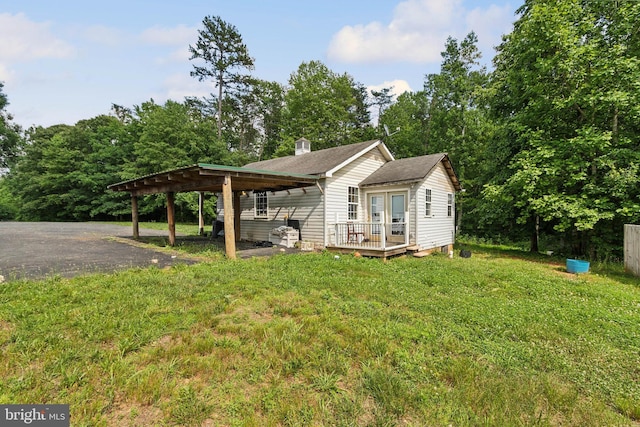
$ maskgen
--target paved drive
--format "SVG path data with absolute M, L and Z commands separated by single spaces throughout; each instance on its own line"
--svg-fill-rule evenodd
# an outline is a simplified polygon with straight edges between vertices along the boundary
M 33 223 L 11 222 L 0 222 L 0 274 L 7 280 L 23 278 L 40 278 L 55 274 L 66 277 L 93 272 L 108 272 L 137 266 L 144 267 L 155 265 L 161 268 L 179 263 L 190 263 L 194 262 L 184 259 L 174 258 L 169 254 L 135 246 L 108 239 L 108 237 L 131 237 L 131 227 L 97 223 L 55 223 L 43 222 Z M 140 236 L 168 236 L 168 231 L 140 229 Z

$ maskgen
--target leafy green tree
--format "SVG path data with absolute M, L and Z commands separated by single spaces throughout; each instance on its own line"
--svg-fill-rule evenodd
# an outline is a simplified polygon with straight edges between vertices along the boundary
M 498 175 L 486 191 L 487 200 L 511 205 L 516 221 L 531 232 L 532 250 L 537 250 L 537 233 L 541 228 L 568 242 L 567 250 L 574 254 L 606 257 L 620 254 L 622 223 L 640 220 L 638 177 L 639 152 L 638 145 L 640 92 L 636 89 L 640 76 L 640 37 L 637 31 L 637 20 L 640 15 L 640 3 L 634 1 L 590 2 L 573 0 L 537 1 L 529 0 L 520 8 L 520 18 L 498 49 L 491 95 L 493 111 L 504 125 L 505 138 L 492 148 L 497 164 L 507 166 L 506 173 Z
M 427 99 L 424 92 L 419 92 L 405 92 L 398 96 L 396 102 L 384 109 L 380 117 L 380 123 L 389 129 L 391 135 L 384 135 L 383 140 L 395 157 L 402 158 L 419 156 L 427 154 L 425 145 L 426 135 Z
M 449 153 L 457 173 L 463 185 L 468 191 L 475 187 L 482 174 L 481 166 L 490 127 L 487 123 L 488 110 L 481 96 L 482 92 L 488 81 L 487 71 L 479 65 L 480 53 L 477 48 L 478 37 L 472 31 L 459 44 L 456 39 L 449 37 L 442 53 L 443 60 L 440 73 L 426 76 L 425 91 L 428 101 L 428 110 L 426 124 L 426 142 L 427 152 L 445 152 Z
M 23 141 L 21 135 L 21 129 L 18 125 L 11 123 L 13 117 L 6 110 L 7 106 L 9 105 L 7 97 L 2 91 L 4 84 L 0 81 L 0 174 L 2 173 L 2 169 L 9 168 L 15 159 L 21 152 L 21 146 Z
M 168 100 L 164 105 L 158 105 L 152 100 L 135 107 L 128 117 L 126 129 L 133 142 L 133 152 L 130 159 L 123 167 L 120 180 L 128 179 L 199 163 L 230 164 L 234 156 L 217 137 L 215 124 L 212 118 L 190 102 L 180 103 Z M 166 213 L 164 195 L 147 196 L 140 202 L 140 214 L 155 219 L 162 219 Z M 192 210 L 187 206 L 192 206 L 195 195 L 176 197 L 176 210 L 179 218 L 187 218 Z
M 259 130 L 261 143 L 259 145 L 257 153 L 259 159 L 272 157 L 276 150 L 280 141 L 280 134 L 283 123 L 284 96 L 285 92 L 284 87 L 280 83 L 257 80 L 252 85 L 252 92 L 255 100 L 253 103 L 256 112 L 255 116 L 257 120 L 256 126 Z
M 393 104 L 394 100 L 394 96 L 391 92 L 393 89 L 393 87 L 386 87 L 388 88 L 383 88 L 379 91 L 371 90 L 371 100 L 370 105 L 378 111 L 376 111 L 377 125 L 377 129 L 378 133 L 383 133 L 382 123 L 380 120 L 380 118 L 386 109 Z
M 14 220 L 18 217 L 19 209 L 19 205 L 17 197 L 13 193 L 9 180 L 5 177 L 0 177 L 0 221 Z
M 223 104 L 225 110 L 224 139 L 229 149 L 237 155 L 236 164 L 243 164 L 263 157 L 272 155 L 278 145 L 282 121 L 282 111 L 284 104 L 284 87 L 276 82 L 270 82 L 257 79 L 250 79 L 249 83 L 244 89 L 228 96 Z M 244 155 L 244 160 L 239 156 Z
M 314 149 L 321 149 L 361 141 L 374 134 L 371 127 L 367 101 L 366 89 L 347 74 L 336 74 L 319 61 L 312 61 L 300 65 L 297 71 L 289 78 L 289 88 L 285 95 L 285 107 L 283 111 L 282 130 L 282 143 L 278 150 L 278 154 L 291 154 L 294 141 L 302 137 L 312 141 Z
M 203 21 L 204 29 L 198 31 L 198 40 L 194 46 L 188 46 L 191 54 L 190 60 L 202 60 L 205 65 L 195 65 L 190 76 L 197 77 L 200 81 L 213 80 L 218 89 L 217 100 L 217 114 L 218 138 L 222 139 L 223 107 L 223 97 L 228 89 L 246 84 L 247 75 L 241 71 L 246 70 L 253 70 L 255 61 L 249 56 L 248 50 L 242 39 L 241 35 L 235 26 L 222 20 L 219 16 L 206 16 Z
M 169 100 L 163 105 L 159 105 L 151 100 L 134 108 L 133 114 L 128 129 L 133 136 L 133 160 L 127 163 L 124 169 L 123 178 L 127 179 L 202 162 L 218 163 L 223 162 L 228 154 L 226 147 L 215 137 L 215 126 L 211 118 L 203 115 L 200 110 L 191 106 L 187 103 L 180 103 Z
M 443 59 L 439 73 L 426 75 L 424 91 L 401 94 L 395 103 L 387 107 L 380 116 L 380 123 L 387 126 L 391 133 L 383 138 L 396 157 L 410 157 L 439 152 L 448 153 L 466 192 L 459 195 L 456 204 L 459 230 L 473 234 L 477 228 L 477 214 L 462 215 L 463 210 L 470 213 L 475 210 L 489 172 L 487 158 L 487 143 L 496 131 L 496 125 L 492 122 L 484 94 L 489 76 L 485 69 L 479 65 L 480 53 L 477 48 L 477 36 L 472 32 L 460 42 L 453 38 L 449 38 L 442 53 Z M 375 95 L 384 99 L 384 93 Z
M 107 192 L 106 186 L 119 180 L 120 167 L 131 157 L 132 145 L 126 137 L 123 124 L 114 117 L 106 116 L 99 116 L 93 119 L 80 121 L 74 126 L 58 125 L 47 128 L 37 127 L 30 130 L 28 143 L 25 147 L 25 154 L 12 169 L 8 179 L 12 189 L 20 201 L 19 218 L 29 220 L 84 220 L 100 218 L 111 218 L 127 211 L 128 199 L 125 195 Z

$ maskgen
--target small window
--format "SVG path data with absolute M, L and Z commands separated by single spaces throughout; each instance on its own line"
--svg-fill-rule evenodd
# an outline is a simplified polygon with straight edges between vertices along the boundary
M 268 218 L 268 195 L 266 191 L 258 191 L 254 193 L 254 218 Z
M 348 220 L 358 220 L 359 191 L 358 187 L 348 187 L 348 202 L 347 200 L 348 208 L 348 214 L 347 216 Z
M 447 215 L 448 217 L 452 217 L 453 215 L 453 210 L 454 196 L 452 193 L 448 193 L 447 196 Z
M 425 192 L 425 216 L 430 217 L 432 214 L 432 190 L 430 189 L 426 189 Z

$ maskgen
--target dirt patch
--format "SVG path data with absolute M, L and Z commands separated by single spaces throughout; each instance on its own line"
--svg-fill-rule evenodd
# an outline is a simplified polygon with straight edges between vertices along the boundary
M 164 418 L 162 410 L 153 406 L 144 406 L 120 404 L 112 410 L 110 414 L 107 417 L 109 425 L 115 425 L 125 427 L 131 427 L 161 425 Z

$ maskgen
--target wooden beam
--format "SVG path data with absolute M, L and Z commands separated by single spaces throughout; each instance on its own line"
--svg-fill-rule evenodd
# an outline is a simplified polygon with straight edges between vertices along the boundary
M 230 259 L 236 259 L 236 254 L 234 216 L 232 183 L 230 174 L 227 174 L 222 185 L 224 217 L 225 250 L 226 256 Z
M 204 235 L 204 212 L 203 214 L 204 206 L 204 192 L 200 191 L 199 194 L 198 214 L 199 216 L 199 234 L 200 236 Z
M 132 216 L 132 226 L 133 238 L 138 240 L 139 236 L 139 220 L 138 201 L 137 196 L 136 196 L 132 194 L 131 196 Z
M 167 192 L 167 215 L 169 234 L 169 242 L 170 246 L 174 246 L 176 241 L 175 226 L 175 193 L 171 192 Z
M 240 231 L 241 233 L 240 226 L 240 217 L 241 213 L 240 204 L 240 192 L 238 191 L 233 192 L 234 197 L 233 201 L 234 207 L 234 233 L 236 241 L 240 241 L 241 236 Z
M 170 192 L 181 192 L 198 191 L 211 188 L 220 188 L 224 178 L 218 178 L 214 177 L 209 179 L 203 179 L 192 182 L 179 182 L 175 181 L 159 183 L 157 185 L 136 189 L 131 192 L 139 196 L 143 195 Z

